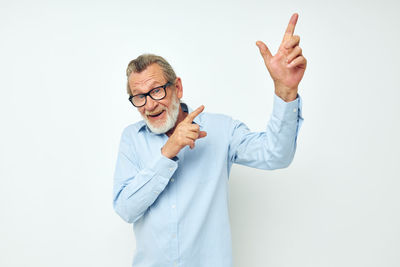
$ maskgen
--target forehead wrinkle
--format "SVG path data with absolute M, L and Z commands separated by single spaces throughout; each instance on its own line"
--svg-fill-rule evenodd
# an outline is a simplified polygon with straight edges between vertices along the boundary
M 146 92 L 150 90 L 155 87 L 162 85 L 162 83 L 155 74 L 150 74 L 149 77 L 143 80 L 136 81 L 132 83 L 132 93 L 139 92 Z

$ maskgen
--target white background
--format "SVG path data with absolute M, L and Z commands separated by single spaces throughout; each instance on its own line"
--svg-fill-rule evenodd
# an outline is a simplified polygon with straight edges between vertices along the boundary
M 125 90 L 125 69 L 130 60 L 145 52 L 157 53 L 168 59 L 184 83 L 184 101 L 194 108 L 204 103 L 207 111 L 227 114 L 246 123 L 254 131 L 264 130 L 272 109 L 273 85 L 255 43 L 259 39 L 265 41 L 274 54 L 279 45 L 291 14 L 297 11 L 300 15 L 295 34 L 302 36 L 301 45 L 309 64 L 300 88 L 303 104 L 304 123 L 299 136 L 297 153 L 291 166 L 285 170 L 263 171 L 237 166 L 232 169 L 230 181 L 230 209 L 235 267 L 262 266 L 341 266 L 382 266 L 389 267 L 400 266 L 400 206 L 399 127 L 400 21 L 398 14 L 400 4 L 396 1 L 210 1 L 0 1 L 0 267 L 25 266 L 130 266 L 135 246 L 133 230 L 112 210 L 112 180 L 120 135 L 125 126 L 140 119 L 138 112 L 129 104 Z

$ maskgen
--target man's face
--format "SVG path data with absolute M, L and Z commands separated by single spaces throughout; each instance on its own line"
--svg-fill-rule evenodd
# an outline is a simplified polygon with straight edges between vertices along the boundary
M 153 100 L 150 96 L 146 96 L 147 100 L 145 105 L 138 108 L 138 110 L 152 132 L 159 134 L 160 133 L 166 133 L 175 126 L 179 112 L 179 100 L 182 96 L 182 89 L 180 80 L 178 77 L 175 85 L 169 85 L 166 89 L 166 97 L 160 100 Z M 141 94 L 149 92 L 152 89 L 164 85 L 167 81 L 164 76 L 161 67 L 157 64 L 152 64 L 140 73 L 131 73 L 128 80 L 132 95 Z

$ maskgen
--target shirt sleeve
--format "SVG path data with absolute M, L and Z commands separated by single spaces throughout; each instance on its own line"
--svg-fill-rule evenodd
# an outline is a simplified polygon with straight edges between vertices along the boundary
M 128 223 L 132 223 L 138 220 L 154 202 L 166 186 L 178 166 L 178 162 L 170 159 L 162 155 L 160 149 L 160 154 L 145 168 L 140 169 L 137 161 L 135 157 L 135 150 L 132 143 L 129 138 L 126 128 L 121 137 L 119 149 L 114 176 L 113 205 L 115 211 Z
M 275 95 L 272 115 L 267 125 L 265 132 L 251 132 L 245 124 L 239 121 L 233 121 L 232 132 L 229 148 L 229 158 L 232 163 L 236 163 L 256 168 L 269 170 L 288 167 L 292 161 L 296 150 L 298 132 L 303 122 L 302 113 L 302 101 L 299 95 L 294 101 L 286 102 L 279 97 Z

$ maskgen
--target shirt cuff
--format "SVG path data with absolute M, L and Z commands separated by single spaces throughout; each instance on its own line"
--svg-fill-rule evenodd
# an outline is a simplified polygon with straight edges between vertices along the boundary
M 286 102 L 274 93 L 274 102 L 272 115 L 278 119 L 281 120 L 285 120 L 289 121 L 296 120 L 303 117 L 302 116 L 301 112 L 302 113 L 301 109 L 302 107 L 302 103 L 300 95 L 299 96 L 298 94 L 296 99 L 290 102 Z
M 178 159 L 174 160 L 168 158 L 164 156 L 160 153 L 159 158 L 154 163 L 151 167 L 151 168 L 154 172 L 157 177 L 166 183 L 168 183 L 169 180 L 172 176 L 178 167 L 178 163 L 179 161 Z

